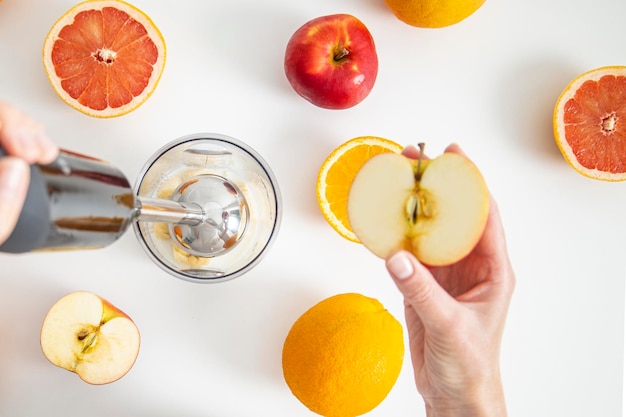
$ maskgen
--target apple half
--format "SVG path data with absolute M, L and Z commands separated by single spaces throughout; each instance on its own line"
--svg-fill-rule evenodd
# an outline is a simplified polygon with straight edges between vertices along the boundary
M 51 308 L 44 319 L 41 331 L 40 340 L 43 353 L 48 360 L 55 365 L 75 373 L 85 382 L 96 385 L 111 383 L 121 378 L 132 368 L 138 355 L 140 344 L 140 336 L 137 326 L 126 314 L 99 296 L 87 291 L 77 291 L 60 298 Z
M 476 166 L 462 154 L 447 152 L 431 160 L 415 160 L 400 154 L 388 153 L 376 155 L 366 162 L 357 174 L 351 186 L 348 198 L 348 216 L 351 228 L 363 245 L 377 256 L 385 258 L 397 250 L 409 250 L 423 263 L 430 266 L 440 266 L 452 264 L 466 256 L 475 246 L 482 235 L 488 217 L 490 196 L 485 181 Z

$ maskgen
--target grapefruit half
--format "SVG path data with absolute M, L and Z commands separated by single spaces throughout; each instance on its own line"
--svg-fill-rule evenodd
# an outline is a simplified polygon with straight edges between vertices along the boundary
M 117 0 L 88 0 L 73 7 L 57 20 L 46 37 L 43 48 L 43 62 L 47 76 L 55 91 L 65 103 L 86 114 L 95 117 L 114 117 L 123 115 L 137 108 L 152 94 L 160 79 L 165 64 L 166 50 L 164 39 L 156 26 L 146 14 L 129 3 Z
M 626 66 L 607 66 L 588 71 L 575 78 L 564 90 L 558 99 L 554 110 L 553 119 L 554 134 L 556 142 L 565 159 L 579 173 L 591 178 L 608 181 L 626 181 Z

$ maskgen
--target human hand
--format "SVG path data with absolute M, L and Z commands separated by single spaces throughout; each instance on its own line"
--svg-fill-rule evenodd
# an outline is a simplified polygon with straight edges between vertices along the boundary
M 58 148 L 46 135 L 41 125 L 11 105 L 0 101 L 0 145 L 7 156 L 0 158 L 0 244 L 6 240 L 14 228 L 16 224 L 24 202 L 28 187 L 30 176 L 29 164 L 37 163 L 44 164 L 52 162 L 58 154 Z
M 515 277 L 508 255 L 504 233 L 496 201 L 491 197 L 488 220 L 482 236 L 477 245 L 468 256 L 454 264 L 442 267 L 428 268 L 420 263 L 413 255 L 405 251 L 395 252 L 386 261 L 387 268 L 405 299 L 405 316 L 408 332 L 416 385 L 425 402 L 428 417 L 458 416 L 469 417 L 506 416 L 506 408 L 499 368 L 500 347 L 506 316 L 515 284 Z M 415 158 L 420 153 L 414 148 L 407 148 L 403 153 L 409 157 Z M 457 145 L 450 145 L 445 151 L 464 154 Z

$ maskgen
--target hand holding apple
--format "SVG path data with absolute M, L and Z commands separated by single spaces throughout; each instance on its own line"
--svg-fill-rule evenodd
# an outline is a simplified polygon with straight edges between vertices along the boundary
M 117 380 L 126 374 L 132 367 L 138 355 L 140 343 L 139 332 L 134 322 L 124 313 L 104 299 L 90 292 L 79 291 L 68 294 L 57 301 L 48 312 L 43 323 L 40 338 L 43 353 L 51 363 L 75 373 L 86 382 L 92 384 L 106 384 Z
M 466 156 L 453 152 L 447 152 L 432 160 L 422 158 L 423 148 L 422 144 L 419 158 L 415 160 L 399 154 L 389 153 L 377 155 L 364 164 L 352 183 L 348 198 L 348 214 L 351 228 L 365 247 L 381 258 L 387 258 L 392 252 L 403 249 L 411 252 L 423 263 L 430 266 L 439 266 L 451 264 L 461 259 L 469 253 L 480 239 L 488 218 L 490 197 L 485 181 L 476 166 Z
M 367 27 L 354 16 L 346 14 L 336 14 L 316 18 L 306 23 L 295 32 L 288 42 L 285 55 L 284 67 L 286 76 L 293 89 L 301 96 L 315 105 L 328 109 L 346 109 L 359 103 L 368 96 L 374 85 L 378 71 L 378 59 L 374 41 Z

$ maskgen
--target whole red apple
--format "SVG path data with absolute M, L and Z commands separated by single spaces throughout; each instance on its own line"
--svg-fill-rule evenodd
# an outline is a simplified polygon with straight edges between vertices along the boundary
M 374 41 L 367 27 L 356 17 L 346 14 L 336 14 L 316 18 L 306 23 L 293 34 L 287 45 L 284 64 L 285 74 L 290 84 L 298 94 L 315 105 L 329 109 L 346 109 L 359 103 L 369 94 L 373 87 L 378 73 L 378 59 Z

